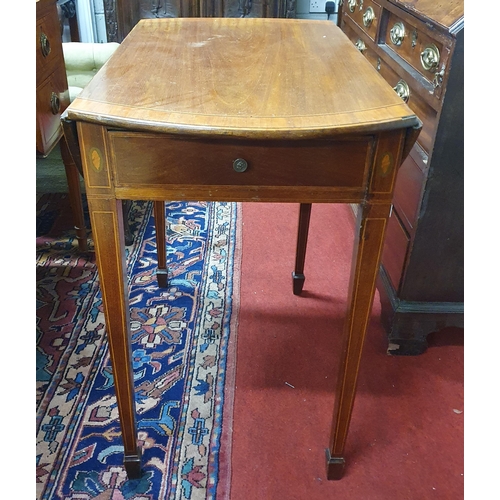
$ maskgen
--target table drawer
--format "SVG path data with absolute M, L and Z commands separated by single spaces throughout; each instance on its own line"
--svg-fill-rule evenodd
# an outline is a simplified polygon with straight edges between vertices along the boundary
M 197 185 L 202 186 L 308 186 L 350 188 L 357 190 L 366 186 L 368 170 L 372 154 L 372 139 L 368 137 L 356 140 L 338 142 L 324 141 L 229 141 L 191 140 L 152 134 L 109 131 L 112 167 L 116 187 L 139 186 Z M 238 159 L 246 161 L 235 164 Z

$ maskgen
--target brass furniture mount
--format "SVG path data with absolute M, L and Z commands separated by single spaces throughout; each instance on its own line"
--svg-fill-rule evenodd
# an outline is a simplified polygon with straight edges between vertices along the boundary
M 431 71 L 435 71 L 439 63 L 440 57 L 440 53 L 438 48 L 433 44 L 431 44 L 426 46 L 424 50 L 421 53 L 421 61 L 422 65 L 426 70 Z
M 52 114 L 57 115 L 60 111 L 60 99 L 58 95 L 54 92 L 52 92 L 50 101 L 51 109 Z
M 391 41 L 394 45 L 399 46 L 401 45 L 405 36 L 405 28 L 403 23 L 401 22 L 396 22 L 393 27 L 390 31 L 390 37 Z
M 248 165 L 247 161 L 241 158 L 237 158 L 239 159 L 235 159 L 233 163 L 233 167 L 236 172 L 243 172 L 247 170 L 248 166 Z
M 412 43 L 411 44 L 413 50 L 416 47 L 418 38 L 418 33 L 416 29 L 414 29 L 411 36 Z
M 366 46 L 363 40 L 362 39 L 358 39 L 355 44 L 356 48 L 358 48 L 359 51 L 362 52 L 365 50 L 366 50 Z
M 51 48 L 49 40 L 46 34 L 42 32 L 40 36 L 40 40 L 41 52 L 43 56 L 43 57 L 47 57 L 50 54 Z
M 444 66 L 440 71 L 435 73 L 434 75 L 433 82 L 434 87 L 436 88 L 441 86 L 443 81 L 445 70 Z
M 364 14 L 363 15 L 363 23 L 365 27 L 369 27 L 372 23 L 375 18 L 375 13 L 372 7 L 368 7 Z
M 406 103 L 408 102 L 410 95 L 410 89 L 407 83 L 402 79 L 395 85 L 394 89 L 398 96 Z

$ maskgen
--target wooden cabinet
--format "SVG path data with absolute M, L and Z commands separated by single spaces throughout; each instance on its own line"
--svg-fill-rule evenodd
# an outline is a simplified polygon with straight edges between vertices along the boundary
M 422 121 L 423 127 L 416 144 L 398 172 L 395 188 L 393 212 L 388 225 L 378 285 L 382 304 L 382 317 L 388 332 L 389 354 L 418 354 L 426 350 L 426 336 L 448 326 L 463 327 L 464 263 L 463 259 L 464 237 L 463 227 L 464 199 L 463 187 L 464 165 L 464 0 L 437 2 L 433 0 L 415 0 L 408 2 L 393 0 L 343 0 L 337 21 L 344 32 Z
M 37 156 L 44 158 L 48 156 L 55 146 L 59 144 L 68 183 L 68 191 L 75 225 L 76 237 L 81 251 L 87 251 L 87 239 L 80 186 L 80 174 L 69 152 L 63 133 L 61 121 L 61 115 L 68 106 L 70 100 L 62 44 L 61 22 L 57 6 L 56 0 L 36 0 L 36 150 Z
M 36 0 L 36 7 L 36 133 L 36 149 L 38 155 L 46 157 L 62 137 L 62 129 L 60 121 L 61 114 L 69 104 L 69 95 L 62 48 L 61 27 L 56 4 L 56 0 Z
M 140 19 L 155 18 L 188 17 L 264 17 L 291 18 L 295 17 L 296 0 L 104 0 L 107 37 L 108 42 L 121 42 Z

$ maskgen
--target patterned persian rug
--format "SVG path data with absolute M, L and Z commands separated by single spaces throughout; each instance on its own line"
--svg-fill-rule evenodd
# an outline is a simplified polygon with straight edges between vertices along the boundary
M 127 248 L 131 320 L 131 329 L 139 444 L 143 450 L 143 476 L 137 480 L 128 480 L 122 465 L 123 451 L 96 267 L 92 248 L 86 253 L 79 252 L 71 227 L 71 213 L 66 195 L 42 195 L 37 205 L 37 500 L 108 500 L 216 499 L 227 498 L 229 487 L 229 464 L 238 284 L 239 248 L 238 203 L 167 203 L 167 245 L 170 285 L 169 289 L 158 289 L 156 281 L 156 245 L 151 202 L 133 202 L 129 218 L 135 235 L 134 243 Z

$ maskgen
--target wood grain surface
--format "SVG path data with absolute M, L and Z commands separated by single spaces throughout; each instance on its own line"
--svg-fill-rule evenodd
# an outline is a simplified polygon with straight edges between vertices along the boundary
M 176 18 L 140 21 L 106 64 L 68 110 L 69 119 L 89 121 L 109 126 L 180 134 L 184 132 L 258 138 L 314 137 L 349 132 L 370 132 L 411 126 L 415 119 L 411 111 L 334 23 L 325 21 L 247 18 Z

